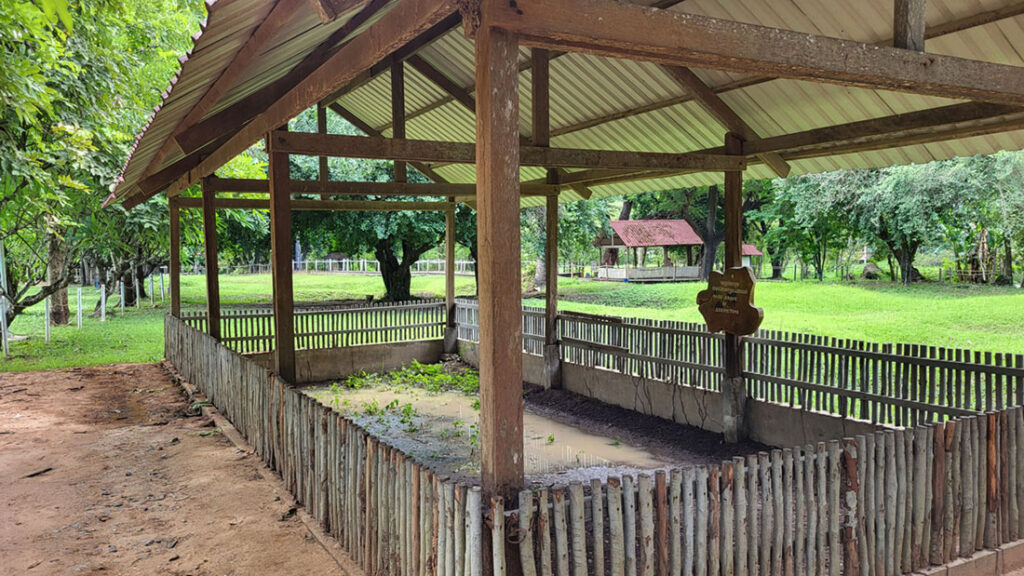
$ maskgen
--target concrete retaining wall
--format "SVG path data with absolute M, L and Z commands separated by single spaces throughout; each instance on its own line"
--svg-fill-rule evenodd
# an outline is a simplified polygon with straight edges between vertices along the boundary
M 297 384 L 303 384 L 343 378 L 364 371 L 369 373 L 384 372 L 400 368 L 414 360 L 424 363 L 438 362 L 443 352 L 443 339 L 434 340 L 357 346 L 341 348 L 296 351 Z M 272 362 L 271 353 L 262 353 L 248 356 L 269 370 Z
M 718 392 L 626 375 L 616 372 L 569 363 L 562 363 L 562 383 L 565 390 L 641 413 L 719 433 L 723 432 L 721 398 Z M 750 439 L 772 446 L 795 446 L 871 433 L 882 427 L 863 421 L 840 418 L 833 415 L 792 408 L 778 404 L 750 399 L 747 404 L 749 432 Z M 524 382 L 539 385 L 543 382 L 543 357 L 523 353 Z M 480 365 L 476 343 L 459 341 L 459 351 L 464 361 L 474 366 Z

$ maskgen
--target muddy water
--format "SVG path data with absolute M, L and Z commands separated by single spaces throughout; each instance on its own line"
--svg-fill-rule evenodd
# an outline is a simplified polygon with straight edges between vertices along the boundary
M 381 386 L 354 390 L 317 386 L 306 389 L 306 393 L 351 418 L 374 434 L 441 473 L 471 479 L 479 475 L 479 448 L 477 440 L 480 413 L 474 406 L 476 398 L 457 392 L 430 392 L 415 388 Z M 544 484 L 572 479 L 603 478 L 609 475 L 665 467 L 672 464 L 639 446 L 631 445 L 619 438 L 585 432 L 542 415 L 531 413 L 528 408 L 524 416 L 525 471 L 531 483 Z

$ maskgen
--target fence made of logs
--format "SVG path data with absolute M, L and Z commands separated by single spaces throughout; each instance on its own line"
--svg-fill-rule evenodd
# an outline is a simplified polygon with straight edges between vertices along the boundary
M 268 465 L 279 472 L 291 492 L 367 573 L 400 576 L 478 576 L 484 573 L 502 574 L 510 555 L 517 555 L 525 576 L 696 576 L 905 574 L 1024 538 L 1024 411 L 1018 407 L 905 428 L 735 458 L 717 465 L 662 470 L 524 490 L 516 502 L 481 501 L 480 489 L 444 479 L 307 394 L 288 385 L 252 361 L 178 319 L 166 317 L 166 357 L 233 422 Z M 489 554 L 484 557 L 484 538 L 490 539 Z

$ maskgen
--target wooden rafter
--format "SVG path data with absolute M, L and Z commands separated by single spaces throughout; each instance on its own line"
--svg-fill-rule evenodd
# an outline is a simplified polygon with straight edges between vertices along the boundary
M 365 4 L 367 0 L 306 0 L 313 8 L 322 23 L 326 24 L 343 15 L 359 8 Z
M 297 65 L 280 79 L 274 82 L 205 119 L 184 125 L 181 129 L 175 131 L 175 140 L 184 153 L 189 154 L 226 132 L 234 132 L 290 90 L 322 64 L 336 51 L 336 46 L 387 5 L 387 0 L 372 0 L 358 13 L 314 49 Z
M 470 143 L 382 138 L 290 132 L 273 132 L 271 136 L 278 148 L 291 154 L 313 156 L 326 155 L 344 157 L 454 163 L 474 163 L 476 159 L 475 145 Z M 710 170 L 741 169 L 746 165 L 742 159 L 720 154 L 683 154 L 551 148 L 539 146 L 520 146 L 520 166 L 538 166 L 558 168 L 622 168 L 656 170 L 674 170 L 687 169 Z
M 345 95 L 369 82 L 381 74 L 388 71 L 395 62 L 403 61 L 456 27 L 462 21 L 458 12 L 454 12 L 446 18 L 436 23 L 425 31 L 418 37 L 378 62 L 367 70 L 325 97 L 323 101 L 330 103 L 336 102 Z
M 676 66 L 662 66 L 663 70 L 693 96 L 696 101 L 710 114 L 714 117 L 730 132 L 737 133 L 744 141 L 759 138 L 758 134 L 719 96 L 689 68 Z M 788 163 L 776 154 L 767 153 L 760 156 L 761 160 L 767 164 L 780 177 L 787 177 L 791 169 Z
M 756 155 L 768 152 L 787 153 L 839 145 L 851 144 L 864 139 L 885 139 L 899 143 L 899 138 L 904 138 L 915 131 L 929 131 L 944 126 L 972 123 L 1024 112 L 1016 107 L 995 104 L 967 103 L 952 105 L 815 129 L 774 137 L 744 142 L 744 154 Z
M 926 0 L 894 0 L 893 37 L 893 47 L 924 52 L 925 48 L 925 35 L 926 25 L 925 18 Z
M 140 184 L 141 193 L 125 201 L 125 206 L 134 206 L 163 189 L 197 166 L 202 158 L 218 148 L 240 129 L 245 123 L 322 63 L 332 52 L 336 44 L 343 40 L 385 5 L 388 0 L 371 0 L 364 9 L 350 19 L 326 40 L 320 44 L 295 67 L 282 78 L 212 116 L 187 127 L 179 125 L 173 138 L 174 143 L 185 153 L 185 157 L 158 171 L 163 175 L 157 188 L 145 188 Z M 147 180 L 164 156 L 158 153 L 145 172 L 142 182 Z M 173 145 L 165 141 L 164 148 Z
M 240 49 L 218 78 L 206 91 L 200 99 L 175 127 L 171 134 L 177 134 L 202 118 L 230 88 L 242 72 L 247 70 L 252 61 L 257 57 L 264 46 L 296 12 L 303 0 L 279 0 L 259 26 Z M 177 145 L 173 138 L 165 140 L 161 147 L 153 157 L 143 174 L 149 174 L 158 166 Z
M 936 96 L 1020 105 L 1024 103 L 1024 70 L 1017 67 L 886 47 L 696 15 L 647 9 L 606 0 L 521 0 L 512 5 L 496 3 L 484 25 L 497 27 L 519 35 L 524 45 L 577 51 L 592 54 L 743 73 L 766 73 L 780 77 Z
M 324 99 L 337 85 L 347 83 L 385 57 L 419 37 L 423 33 L 455 12 L 455 4 L 448 0 L 403 0 L 402 9 L 389 11 L 330 57 L 324 63 L 271 105 L 187 174 L 178 180 L 183 185 L 210 174 L 268 133 L 309 107 Z
M 997 22 L 1024 14 L 1024 1 L 1020 1 L 1005 7 L 953 20 L 926 28 L 925 39 L 933 39 Z M 632 109 L 618 111 L 557 128 L 552 129 L 552 136 L 556 137 L 584 130 L 626 118 L 665 109 L 692 101 L 693 97 L 688 94 L 661 100 Z M 756 75 L 713 87 L 713 92 L 720 95 L 772 81 L 775 77 Z M 880 45 L 890 45 L 894 42 L 891 37 L 877 44 Z M 410 115 L 417 114 L 413 111 Z
M 747 142 L 742 146 L 750 164 L 759 163 L 755 155 L 770 152 L 779 154 L 788 161 L 938 142 L 961 138 L 980 136 L 1024 128 L 1024 111 L 1016 107 L 979 103 L 965 103 L 811 130 L 803 132 Z M 570 182 L 595 186 L 692 174 L 693 170 L 658 172 L 635 170 L 612 170 L 595 169 L 575 172 L 569 175 L 569 179 L 560 183 L 563 188 Z M 717 147 L 700 151 L 714 154 L 723 153 L 725 148 Z M 540 184 L 538 179 L 527 184 Z
M 459 93 L 467 95 L 471 98 L 476 86 L 462 87 L 456 84 L 457 90 L 450 92 L 446 96 L 413 111 L 410 111 L 407 115 L 407 120 L 413 119 L 443 106 L 453 101 L 458 101 L 462 102 L 466 98 Z M 637 3 L 640 5 L 646 5 L 647 7 L 665 10 L 677 5 L 681 4 L 686 0 L 658 0 L 649 4 Z M 549 61 L 564 56 L 568 52 L 555 50 L 556 51 L 548 51 L 549 57 Z M 533 64 L 532 60 L 527 60 L 519 65 L 519 71 L 523 72 L 531 69 Z M 386 126 L 381 129 L 387 129 Z

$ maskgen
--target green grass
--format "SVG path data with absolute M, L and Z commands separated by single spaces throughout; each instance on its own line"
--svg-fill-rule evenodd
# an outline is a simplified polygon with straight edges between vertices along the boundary
M 28 340 L 11 343 L 11 358 L 4 360 L 0 354 L 0 372 L 38 370 L 128 362 L 155 362 L 163 359 L 163 317 L 169 311 L 170 300 L 161 303 L 157 284 L 156 306 L 151 306 L 146 298 L 141 309 L 130 308 L 121 316 L 116 295 L 108 300 L 108 317 L 105 323 L 89 316 L 99 298 L 99 292 L 91 287 L 83 287 L 83 301 L 86 312 L 81 330 L 77 329 L 75 287 L 68 289 L 72 312 L 72 325 L 51 327 L 51 343 L 45 343 L 42 304 L 32 307 L 16 319 L 11 330 L 16 334 L 28 336 Z M 294 279 L 296 301 L 316 301 L 362 299 L 368 294 L 383 297 L 384 287 L 379 275 L 341 275 L 295 274 Z M 219 279 L 223 306 L 271 302 L 271 275 L 226 275 Z M 201 309 L 205 304 L 205 276 L 182 276 L 182 309 Z M 424 297 L 444 296 L 444 276 L 414 276 L 412 283 L 412 294 Z M 473 277 L 456 277 L 456 295 L 473 295 Z
M 1024 353 L 1024 293 L 1020 289 L 931 283 L 905 287 L 887 282 L 807 282 L 762 282 L 757 285 L 756 303 L 765 310 L 764 328 L 801 332 L 881 342 L 907 342 L 1001 352 Z M 73 326 L 53 327 L 51 344 L 44 343 L 42 305 L 34 307 L 14 321 L 13 332 L 30 336 L 29 340 L 12 343 L 12 359 L 0 359 L 0 372 L 34 370 L 125 362 L 153 362 L 163 357 L 162 324 L 170 301 L 150 306 L 147 300 L 141 310 L 130 309 L 120 315 L 116 296 L 108 303 L 112 312 L 105 324 L 87 316 L 82 331 Z M 701 322 L 695 302 L 701 283 L 657 284 L 649 285 L 561 279 L 561 309 L 611 315 Z M 361 300 L 368 294 L 383 295 L 383 285 L 378 275 L 296 275 L 294 280 L 296 301 Z M 271 291 L 270 275 L 228 276 L 220 278 L 223 305 L 269 302 Z M 199 310 L 205 303 L 203 276 L 185 276 L 182 283 L 183 308 Z M 444 288 L 443 276 L 416 276 L 411 289 L 419 296 L 441 296 Z M 457 295 L 473 294 L 473 278 L 457 277 Z M 89 286 L 82 291 L 88 312 L 92 310 L 99 293 Z M 528 305 L 544 305 L 540 300 L 529 300 Z M 75 290 L 69 290 L 74 309 Z
M 797 282 L 758 282 L 754 302 L 764 309 L 763 328 L 881 342 L 913 343 L 1001 352 L 1024 353 L 1024 291 L 1014 288 L 928 283 L 906 287 L 886 281 L 845 283 L 808 281 Z M 619 316 L 698 322 L 703 322 L 696 305 L 696 295 L 704 286 L 700 283 L 650 284 L 594 282 L 564 279 L 560 285 L 560 309 Z M 543 306 L 542 300 L 530 300 L 527 304 Z

